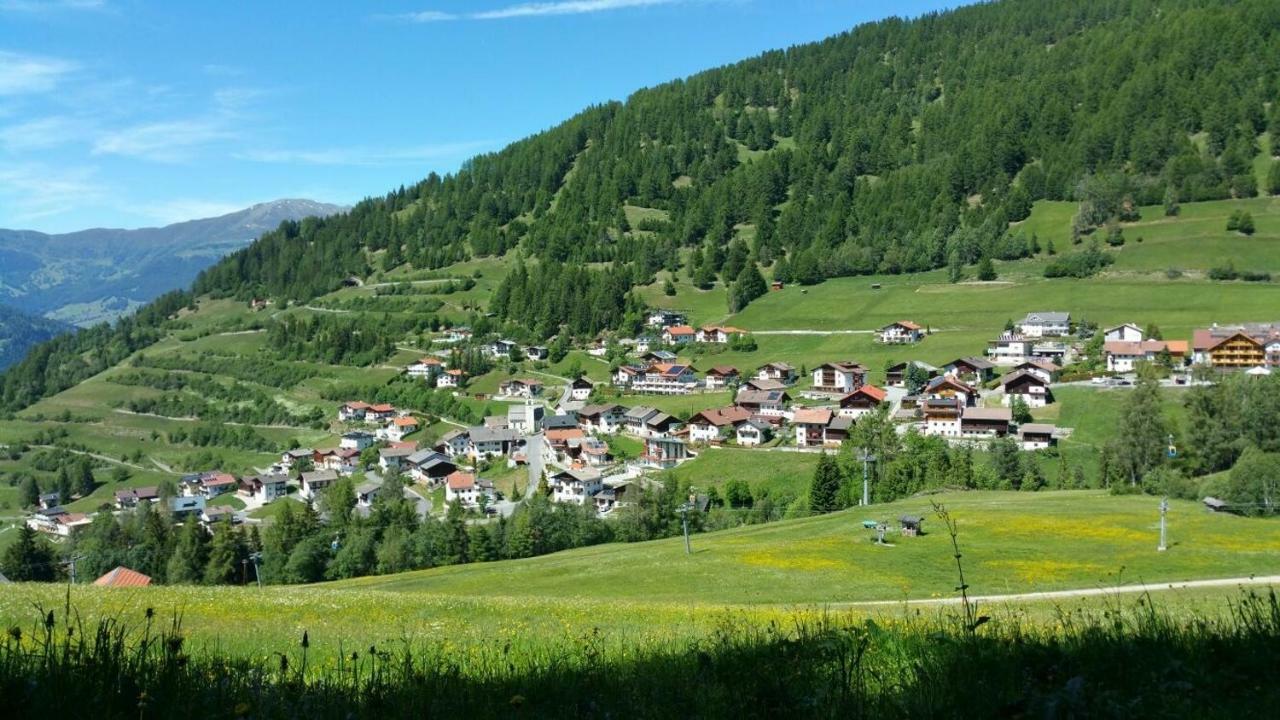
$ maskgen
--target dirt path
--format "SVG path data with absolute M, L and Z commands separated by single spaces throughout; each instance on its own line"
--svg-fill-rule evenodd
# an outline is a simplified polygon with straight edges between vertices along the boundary
M 32 445 L 32 447 L 46 449 L 63 451 L 95 458 L 105 462 L 120 465 L 140 470 L 146 470 L 146 467 L 101 454 L 81 450 L 50 445 Z
M 1149 593 L 1177 590 L 1222 587 L 1270 585 L 1280 585 L 1280 575 L 1228 578 L 1152 583 L 1141 583 L 1108 587 L 995 595 L 971 596 L 969 601 L 977 603 L 1002 603 L 1107 596 L 1122 594 Z M 903 600 L 863 601 L 828 604 L 830 608 L 846 608 L 911 605 L 947 605 L 960 604 L 962 598 L 956 597 Z

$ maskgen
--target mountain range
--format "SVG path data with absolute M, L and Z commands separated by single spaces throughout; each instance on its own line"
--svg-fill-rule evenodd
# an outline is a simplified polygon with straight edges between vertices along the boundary
M 82 327 L 108 321 L 130 312 L 164 292 L 189 286 L 200 271 L 286 221 L 337 213 L 344 207 L 302 199 L 284 199 L 260 204 L 218 217 L 192 220 L 155 228 L 127 229 L 90 229 L 64 234 L 47 234 L 34 231 L 0 229 L 0 302 L 26 314 Z M 10 325 L 17 316 L 11 312 L 0 317 L 0 332 L 19 336 Z

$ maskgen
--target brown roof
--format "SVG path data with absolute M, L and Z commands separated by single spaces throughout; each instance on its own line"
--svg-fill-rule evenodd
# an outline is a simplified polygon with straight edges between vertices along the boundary
M 732 425 L 748 420 L 751 414 L 747 409 L 736 406 L 704 410 L 692 416 L 689 421 L 690 425 L 701 422 L 717 427 Z
M 395 409 L 393 405 L 387 404 L 380 404 L 376 405 L 372 405 L 367 408 L 377 413 L 394 412 Z
M 119 566 L 95 580 L 93 585 L 108 587 L 142 587 L 149 586 L 152 581 L 150 577 L 125 567 Z
M 418 427 L 418 422 L 415 418 L 409 417 L 401 417 L 393 420 L 393 424 L 400 427 Z
M 728 376 L 740 374 L 739 372 L 734 366 L 721 365 L 710 368 L 707 372 L 708 375 Z
M 911 321 L 903 320 L 891 324 L 887 327 L 899 326 L 909 330 L 918 330 L 922 329 L 921 326 Z
M 1136 342 L 1132 341 L 1110 341 L 1104 343 L 1104 351 L 1109 354 L 1128 355 L 1142 355 L 1159 352 L 1166 349 L 1173 355 L 1186 355 L 1188 348 L 1188 343 L 1184 341 L 1145 340 Z
M 831 409 L 821 408 L 807 408 L 796 410 L 792 423 L 799 424 L 814 424 L 825 425 L 830 422 L 832 414 Z
M 1004 407 L 997 408 L 968 408 L 964 410 L 962 419 L 975 420 L 1012 421 L 1012 409 Z
M 692 335 L 696 333 L 691 326 L 685 325 L 677 325 L 675 326 L 671 326 L 666 329 L 666 332 L 671 335 Z
M 841 404 L 846 400 L 860 394 L 865 395 L 879 402 L 883 401 L 887 395 L 887 391 L 872 385 L 864 385 L 849 393 L 840 400 Z

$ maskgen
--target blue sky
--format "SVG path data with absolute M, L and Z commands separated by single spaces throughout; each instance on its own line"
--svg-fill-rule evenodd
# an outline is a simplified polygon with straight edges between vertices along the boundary
M 131 0 L 0 0 L 0 226 L 58 232 L 90 227 L 138 227 L 218 214 L 266 200 L 293 196 L 346 204 L 418 180 L 430 171 L 449 172 L 467 158 L 553 125 L 593 103 L 623 98 L 637 89 L 784 46 L 815 40 L 888 15 L 910 16 L 956 4 L 939 0 L 565 0 L 418 0 L 411 2 L 139 2 Z

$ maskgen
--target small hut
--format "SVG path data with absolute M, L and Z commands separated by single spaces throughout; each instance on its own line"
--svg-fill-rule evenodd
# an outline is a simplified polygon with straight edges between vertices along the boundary
M 924 533 L 922 531 L 923 518 L 919 516 L 909 515 L 902 515 L 899 520 L 901 528 L 901 535 L 908 537 L 915 537 Z

